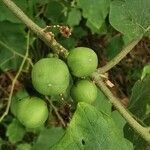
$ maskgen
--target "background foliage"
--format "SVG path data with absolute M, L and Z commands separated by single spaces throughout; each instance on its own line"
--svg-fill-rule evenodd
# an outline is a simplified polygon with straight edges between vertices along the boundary
M 144 66 L 149 63 L 150 53 L 149 41 L 150 31 L 150 15 L 149 11 L 150 1 L 144 0 L 115 0 L 113 1 L 107 0 L 44 0 L 13 0 L 32 20 L 42 27 L 49 25 L 69 25 L 72 29 L 72 35 L 68 38 L 63 37 L 60 33 L 58 29 L 52 27 L 51 31 L 55 34 L 55 38 L 68 50 L 78 46 L 85 46 L 94 49 L 99 58 L 99 67 L 105 64 L 119 53 L 123 46 L 139 36 L 143 36 L 141 43 L 135 48 L 134 52 L 130 54 L 112 70 L 108 74 L 109 79 L 116 85 L 112 90 L 114 94 L 122 99 L 122 103 L 127 105 L 132 113 L 147 127 L 150 123 L 150 78 L 149 73 L 145 73 L 145 77 L 141 80 L 142 71 Z M 89 150 L 93 149 L 102 150 L 128 150 L 132 149 L 141 150 L 149 149 L 148 144 L 143 140 L 127 125 L 125 120 L 112 106 L 104 94 L 99 90 L 97 98 L 92 106 L 81 102 L 77 106 L 73 104 L 68 93 L 64 96 L 66 101 L 60 103 L 54 102 L 60 113 L 68 125 L 67 129 L 63 129 L 61 124 L 54 113 L 50 116 L 45 126 L 34 130 L 28 129 L 21 125 L 14 115 L 10 112 L 0 125 L 0 149 L 5 150 L 36 150 L 63 149 L 70 150 L 74 147 L 74 150 L 83 149 Z M 26 49 L 28 30 L 25 25 L 18 20 L 4 5 L 0 0 L 0 114 L 2 114 L 6 106 L 8 94 L 10 91 L 11 81 L 19 67 L 24 56 Z M 27 91 L 31 95 L 40 95 L 33 90 L 30 77 L 30 66 L 31 60 L 34 63 L 43 57 L 45 57 L 52 52 L 45 44 L 32 33 L 30 33 L 30 42 L 29 57 L 27 60 L 22 73 L 15 87 L 15 91 L 13 96 L 12 103 L 16 100 L 25 96 Z M 52 97 L 53 100 L 60 99 L 60 97 Z

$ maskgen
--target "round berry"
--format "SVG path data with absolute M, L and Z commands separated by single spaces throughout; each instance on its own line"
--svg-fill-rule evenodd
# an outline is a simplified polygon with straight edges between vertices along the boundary
M 96 99 L 97 95 L 97 88 L 95 84 L 87 80 L 82 80 L 80 81 L 79 81 L 72 87 L 71 92 L 71 96 L 73 99 L 74 100 L 78 102 L 84 102 L 91 103 Z
M 36 97 L 28 97 L 26 98 L 25 98 L 19 101 L 17 108 L 17 117 L 20 122 L 25 126 L 29 128 L 34 128 L 42 126 L 47 119 L 48 117 L 48 110 L 47 105 L 44 100 L 41 99 Z
M 67 65 L 61 60 L 57 58 L 44 58 L 40 60 L 33 66 L 32 73 L 32 83 L 35 89 L 40 93 L 44 95 L 57 95 L 63 93 L 64 93 L 67 88 L 68 87 L 70 78 L 69 77 L 69 71 Z
M 98 59 L 96 54 L 92 49 L 84 47 L 78 47 L 73 49 L 69 52 L 69 54 L 67 60 L 67 62 L 72 74 L 77 77 L 85 77 L 90 75 L 96 70 L 98 63 Z

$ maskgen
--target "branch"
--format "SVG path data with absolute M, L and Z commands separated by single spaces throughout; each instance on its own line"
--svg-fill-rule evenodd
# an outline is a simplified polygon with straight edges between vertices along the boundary
M 8 114 L 11 103 L 13 93 L 16 82 L 22 70 L 26 60 L 28 57 L 29 42 L 29 34 L 28 32 L 27 43 L 26 53 L 23 59 L 19 69 L 15 77 L 12 82 L 11 90 L 8 98 L 8 101 L 6 109 L 2 116 L 0 118 L 0 122 L 4 119 L 7 114 Z
M 52 48 L 53 52 L 58 54 L 61 55 L 61 56 L 66 58 L 68 54 L 68 51 L 54 39 L 53 35 L 52 35 L 48 32 L 44 32 L 44 30 L 36 24 L 30 19 L 27 16 L 12 0 L 2 0 L 3 2 L 16 17 L 20 20 L 30 29 L 36 34 L 37 34 L 38 37 L 45 42 L 45 44 Z
M 146 141 L 150 143 L 150 133 L 148 129 L 148 128 L 141 126 L 132 116 L 132 114 L 131 116 L 129 111 L 128 113 L 128 110 L 120 103 L 119 99 L 116 98 L 105 84 L 102 80 L 100 76 L 99 78 L 99 74 L 95 74 L 93 78 L 94 78 L 94 82 L 95 80 L 98 87 L 99 87 L 108 98 L 110 101 L 120 113 L 126 120 L 135 131 L 141 135 L 141 137 L 143 137 Z
M 45 97 L 48 101 L 52 107 L 57 117 L 60 121 L 62 123 L 63 127 L 66 127 L 66 124 L 61 116 L 57 110 L 57 109 L 53 104 L 51 100 L 50 100 L 48 96 L 45 96 Z
M 105 65 L 105 66 L 98 69 L 97 70 L 98 73 L 102 74 L 106 72 L 112 68 L 117 64 L 131 51 L 138 43 L 141 39 L 142 38 L 139 38 L 133 41 L 123 48 L 119 54 L 115 56 L 112 60 L 108 62 L 109 63 Z

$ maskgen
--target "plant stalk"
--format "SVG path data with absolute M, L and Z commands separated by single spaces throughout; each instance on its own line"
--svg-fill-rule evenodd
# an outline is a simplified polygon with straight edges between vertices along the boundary
M 142 37 L 137 39 L 135 40 L 134 40 L 122 49 L 120 53 L 117 55 L 110 61 L 104 66 L 98 69 L 97 70 L 98 73 L 103 74 L 110 70 L 112 68 L 116 65 L 130 52 L 138 43 L 141 39 Z

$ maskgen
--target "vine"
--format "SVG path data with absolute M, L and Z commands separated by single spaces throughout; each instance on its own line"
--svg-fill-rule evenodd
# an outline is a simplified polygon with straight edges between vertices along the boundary
M 12 84 L 10 92 L 8 99 L 8 101 L 7 106 L 5 111 L 0 118 L 0 123 L 4 118 L 7 114 L 8 114 L 11 103 L 13 93 L 15 85 L 19 76 L 21 73 L 25 63 L 28 57 L 28 55 L 29 51 L 28 53 L 29 47 L 29 35 L 30 35 L 28 31 L 27 42 L 26 52 L 21 64 L 19 69 L 16 75 L 12 81 Z

